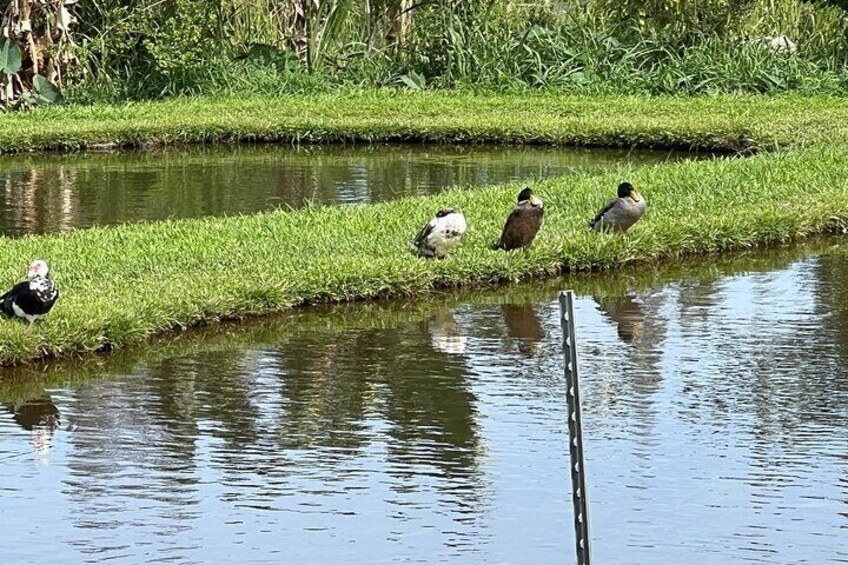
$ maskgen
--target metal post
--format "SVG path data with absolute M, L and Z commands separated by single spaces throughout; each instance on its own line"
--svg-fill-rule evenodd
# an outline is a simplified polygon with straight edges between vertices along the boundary
M 582 422 L 580 404 L 580 397 L 573 304 L 574 298 L 574 291 L 562 291 L 559 296 L 563 334 L 563 344 L 565 356 L 565 375 L 567 394 L 569 446 L 575 533 L 576 539 L 577 565 L 590 565 L 591 561 L 588 506 L 583 448 Z

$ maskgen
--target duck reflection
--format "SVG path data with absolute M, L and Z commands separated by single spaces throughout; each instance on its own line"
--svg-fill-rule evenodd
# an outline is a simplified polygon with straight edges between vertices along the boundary
M 465 353 L 468 345 L 468 336 L 463 331 L 453 314 L 450 310 L 442 310 L 424 322 L 425 330 L 428 336 L 429 342 L 433 349 L 441 353 L 452 355 L 460 355 Z
M 41 396 L 20 402 L 6 404 L 6 408 L 12 415 L 14 421 L 24 429 L 31 432 L 31 443 L 38 453 L 46 453 L 50 448 L 52 438 L 59 424 L 59 410 L 45 391 Z
M 501 311 L 504 321 L 507 334 L 517 344 L 518 352 L 527 357 L 536 356 L 541 350 L 546 335 L 537 312 L 531 303 L 511 304 L 501 306 Z
M 355 454 L 369 443 L 366 420 L 379 414 L 389 423 L 391 442 L 388 458 L 404 467 L 417 463 L 423 448 L 428 462 L 443 469 L 449 476 L 466 475 L 476 468 L 477 440 L 475 399 L 470 390 L 463 359 L 455 354 L 464 351 L 466 340 L 460 333 L 460 326 L 450 312 L 440 312 L 421 324 L 389 328 L 376 327 L 361 330 L 301 332 L 291 334 L 277 346 L 276 361 L 284 400 L 277 435 L 280 446 L 285 449 L 332 446 Z M 431 445 L 440 445 L 443 449 L 429 450 Z
M 592 297 L 598 305 L 598 310 L 616 324 L 617 334 L 620 340 L 626 343 L 632 343 L 642 332 L 645 319 L 645 314 L 642 307 L 632 294 L 627 294 L 623 296 L 607 297 Z

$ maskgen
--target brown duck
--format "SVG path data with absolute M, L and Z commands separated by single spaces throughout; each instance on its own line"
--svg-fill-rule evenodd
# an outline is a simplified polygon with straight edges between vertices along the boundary
M 525 249 L 531 245 L 543 223 L 544 210 L 542 200 L 536 196 L 530 188 L 525 188 L 518 194 L 517 204 L 506 220 L 500 239 L 494 248 L 508 251 L 516 249 Z

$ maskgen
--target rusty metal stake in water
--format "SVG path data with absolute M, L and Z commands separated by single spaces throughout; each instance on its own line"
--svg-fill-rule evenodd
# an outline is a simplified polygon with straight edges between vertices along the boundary
M 583 448 L 583 440 L 575 330 L 574 311 L 573 307 L 574 295 L 573 291 L 562 291 L 559 296 L 563 334 L 563 344 L 565 356 L 565 375 L 567 398 L 570 462 L 576 543 L 577 565 L 590 565 L 591 560 L 588 503 Z

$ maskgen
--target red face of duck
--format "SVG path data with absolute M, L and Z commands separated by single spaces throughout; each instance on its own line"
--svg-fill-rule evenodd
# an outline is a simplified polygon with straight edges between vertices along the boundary
M 41 260 L 35 260 L 30 266 L 27 275 L 27 279 L 32 279 L 39 276 L 43 277 L 48 274 L 48 267 L 45 261 Z

